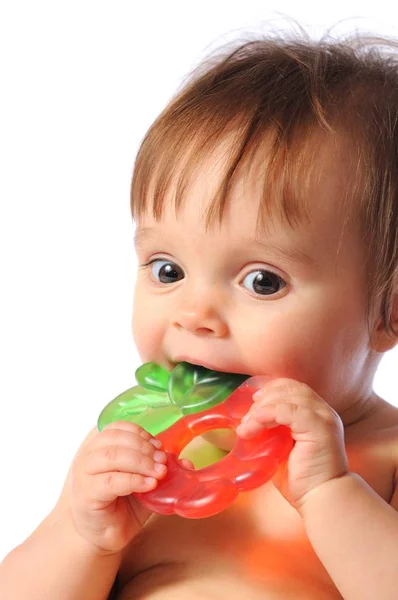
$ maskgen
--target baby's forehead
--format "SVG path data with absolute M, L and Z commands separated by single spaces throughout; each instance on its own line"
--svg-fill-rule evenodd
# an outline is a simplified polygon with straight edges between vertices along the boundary
M 292 229 L 318 226 L 327 222 L 329 227 L 338 227 L 350 219 L 357 216 L 359 203 L 356 198 L 360 185 L 357 154 L 353 144 L 341 137 L 324 137 L 315 139 L 301 152 L 277 155 L 275 164 L 271 164 L 272 138 L 266 139 L 256 151 L 242 159 L 240 166 L 232 176 L 228 173 L 230 140 L 226 139 L 210 153 L 199 161 L 181 186 L 181 172 L 171 182 L 163 198 L 163 209 L 177 215 L 187 206 L 199 224 L 204 218 L 210 225 L 244 217 L 248 211 L 257 213 L 258 231 L 266 231 L 268 224 Z M 226 197 L 221 201 L 223 192 Z
M 317 144 L 307 171 L 302 164 L 281 163 L 281 172 L 276 168 L 269 178 L 269 152 L 267 148 L 259 149 L 251 161 L 243 162 L 239 172 L 233 177 L 221 211 L 217 210 L 220 198 L 218 194 L 226 178 L 228 155 L 225 145 L 207 156 L 197 164 L 191 178 L 187 180 L 178 205 L 178 185 L 172 181 L 162 199 L 162 213 L 155 219 L 148 205 L 147 218 L 140 220 L 140 225 L 152 231 L 163 240 L 167 234 L 177 255 L 181 252 L 196 253 L 206 246 L 219 255 L 237 256 L 253 246 L 263 247 L 267 257 L 269 249 L 290 253 L 295 256 L 310 256 L 309 262 L 322 264 L 326 271 L 343 268 L 346 256 L 352 256 L 351 262 L 357 265 L 364 261 L 364 251 L 361 232 L 357 219 L 358 206 L 353 187 L 355 158 L 334 139 Z

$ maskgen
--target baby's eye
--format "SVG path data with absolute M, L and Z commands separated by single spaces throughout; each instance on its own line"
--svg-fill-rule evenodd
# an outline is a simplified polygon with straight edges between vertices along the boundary
M 264 296 L 274 294 L 278 292 L 286 286 L 286 284 L 282 278 L 271 271 L 258 269 L 253 271 L 246 275 L 242 283 L 243 286 L 256 294 Z
M 156 279 L 162 283 L 172 283 L 180 280 L 184 278 L 184 273 L 180 267 L 176 264 L 170 261 L 159 259 L 154 259 L 150 264 L 151 270 L 153 275 Z

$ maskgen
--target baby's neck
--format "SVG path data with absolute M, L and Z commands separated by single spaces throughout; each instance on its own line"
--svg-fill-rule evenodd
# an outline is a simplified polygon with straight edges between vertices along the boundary
M 372 390 L 368 395 L 361 397 L 349 404 L 341 411 L 339 413 L 345 428 L 346 429 L 369 419 L 384 401 Z

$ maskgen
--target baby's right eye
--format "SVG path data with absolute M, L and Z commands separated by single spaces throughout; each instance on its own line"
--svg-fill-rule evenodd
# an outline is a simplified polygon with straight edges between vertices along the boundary
M 149 265 L 151 268 L 152 273 L 156 280 L 162 283 L 173 283 L 180 280 L 184 278 L 184 273 L 180 267 L 175 263 L 161 259 L 155 259 L 150 261 Z

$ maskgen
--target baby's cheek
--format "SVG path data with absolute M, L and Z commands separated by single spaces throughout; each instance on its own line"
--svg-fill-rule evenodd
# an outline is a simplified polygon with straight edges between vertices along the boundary
M 250 330 L 254 332 L 250 340 L 246 345 L 246 361 L 250 366 L 251 373 L 262 375 L 268 375 L 272 377 L 289 377 L 298 380 L 306 369 L 307 357 L 312 345 L 308 340 L 308 331 L 303 330 L 295 324 L 288 321 L 274 319 L 272 323 L 261 328 L 261 324 L 257 323 L 257 329 L 253 326 Z
M 140 356 L 143 362 L 154 361 L 159 352 L 159 350 L 162 346 L 163 330 L 162 326 L 156 318 L 156 312 L 152 310 L 148 305 L 140 301 L 140 297 L 135 299 L 132 322 L 132 330 L 134 341 Z
M 332 355 L 333 350 L 328 347 L 329 338 L 325 338 L 322 328 L 311 327 L 311 322 L 308 318 L 298 320 L 286 318 L 285 320 L 275 318 L 271 327 L 260 330 L 252 337 L 251 348 L 246 348 L 246 364 L 250 365 L 250 372 L 254 374 L 265 375 L 275 378 L 288 378 L 305 383 L 321 395 L 330 387 Z
M 136 347 L 142 362 L 157 361 L 160 349 L 162 348 L 162 337 L 161 332 L 157 329 L 149 322 L 142 321 L 140 322 L 133 322 L 133 336 Z
M 307 314 L 287 315 L 282 319 L 274 318 L 272 322 L 262 328 L 259 323 L 258 331 L 253 334 L 251 341 L 252 350 L 247 355 L 252 372 L 277 378 L 285 377 L 306 383 L 323 398 L 328 401 L 342 389 L 351 385 L 350 377 L 353 371 L 353 363 L 363 364 L 362 348 L 356 348 L 352 340 L 359 339 L 353 330 L 358 323 L 342 325 L 337 310 L 330 310 L 325 314 L 315 310 Z

